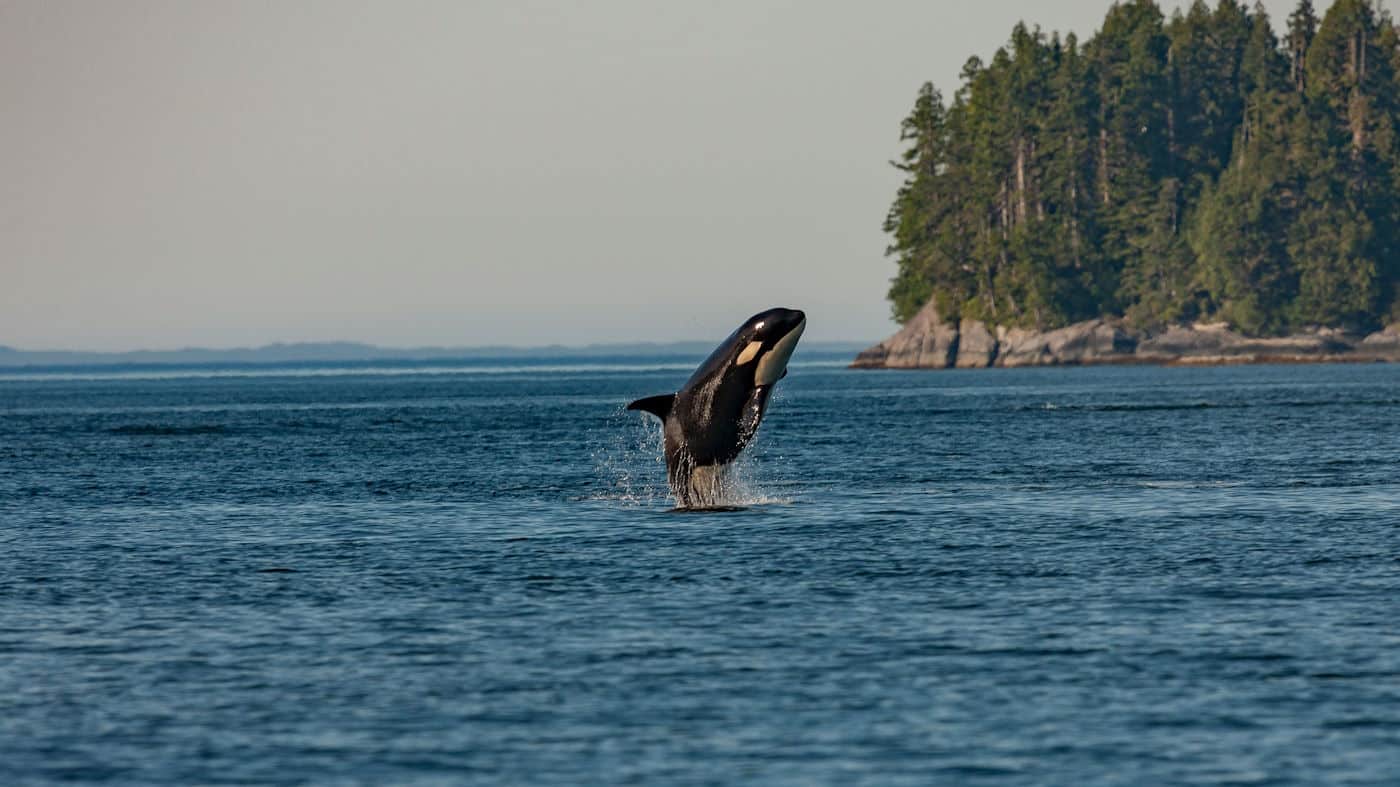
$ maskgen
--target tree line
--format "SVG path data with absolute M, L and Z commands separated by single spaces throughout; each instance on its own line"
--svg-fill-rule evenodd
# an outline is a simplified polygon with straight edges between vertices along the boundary
M 1112 5 L 1099 31 L 1086 42 L 1018 25 L 990 61 L 968 59 L 951 102 L 925 83 L 900 131 L 907 148 L 895 165 L 907 174 L 884 223 L 899 268 L 889 292 L 895 318 L 903 323 L 932 297 L 943 315 L 1044 330 L 1100 316 L 1121 316 L 1144 329 L 1194 320 L 1224 320 L 1256 336 L 1320 326 L 1365 330 L 1400 319 L 1400 203 L 1394 190 L 1400 181 L 1400 35 L 1390 17 L 1369 0 L 1337 0 L 1319 21 L 1311 1 L 1301 0 L 1279 38 L 1262 6 L 1222 0 L 1212 9 L 1201 0 L 1167 18 L 1153 0 L 1133 0 Z

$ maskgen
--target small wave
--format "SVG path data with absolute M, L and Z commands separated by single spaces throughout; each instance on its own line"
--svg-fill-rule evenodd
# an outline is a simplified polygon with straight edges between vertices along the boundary
M 1263 408 L 1293 409 L 1327 407 L 1386 407 L 1400 405 L 1400 399 L 1389 398 L 1385 399 L 1340 400 L 1313 400 L 1234 402 L 1222 403 L 1205 401 L 1185 402 L 1137 403 L 1111 403 L 1059 404 L 1049 402 L 1015 408 L 1021 411 L 1036 410 L 1082 412 L 1135 412 L 1209 410 L 1215 409 L 1228 410 Z
M 218 424 L 201 424 L 186 426 L 180 426 L 153 424 L 135 424 L 114 427 L 106 430 L 110 434 L 141 436 L 173 436 L 219 434 L 226 434 L 229 430 L 225 426 Z
M 1400 727 L 1400 720 L 1383 717 L 1357 717 L 1325 721 L 1321 725 L 1323 729 L 1347 730 L 1360 729 L 1381 729 L 1392 730 Z
M 1196 481 L 1186 480 L 1151 480 L 1139 482 L 1140 487 L 1150 489 L 1222 489 L 1239 487 L 1245 484 L 1241 481 L 1209 480 Z
M 1104 412 L 1172 411 L 1212 409 L 1224 407 L 1229 407 L 1209 402 L 1193 402 L 1189 403 L 1132 404 L 1107 404 L 1084 409 Z
M 731 494 L 711 505 L 686 508 L 672 508 L 671 511 L 715 512 L 740 511 L 756 507 L 794 505 L 795 499 L 758 494 L 746 495 L 735 495 Z M 574 498 L 579 501 L 617 503 L 629 507 L 654 507 L 663 502 L 673 502 L 668 490 L 646 490 L 642 493 L 630 492 L 601 492 Z
M 711 508 L 718 509 L 733 509 L 737 510 L 755 507 L 778 506 L 793 505 L 795 501 L 790 498 L 776 497 L 759 493 L 731 494 L 722 502 Z
M 618 503 L 630 507 L 638 507 L 652 505 L 665 498 L 664 493 L 657 492 L 650 490 L 639 492 L 624 490 L 618 491 L 604 491 L 578 497 L 573 499 L 584 502 L 603 502 Z
M 1042 404 L 1014 408 L 1020 411 L 1042 410 L 1047 411 L 1091 412 L 1131 412 L 1211 409 L 1219 407 L 1231 407 L 1231 405 L 1222 405 L 1206 402 L 1176 403 L 1147 403 L 1143 404 L 1129 403 L 1060 404 L 1048 402 Z

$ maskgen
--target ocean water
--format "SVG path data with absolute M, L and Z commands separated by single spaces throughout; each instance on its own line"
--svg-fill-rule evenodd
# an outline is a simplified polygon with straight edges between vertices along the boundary
M 737 511 L 674 513 L 667 497 L 655 419 L 622 410 L 629 399 L 675 389 L 699 358 L 337 368 L 140 370 L 0 375 L 0 784 L 1123 784 L 1397 784 L 1400 767 L 1400 366 L 1294 366 L 858 372 L 799 350 L 732 490 Z

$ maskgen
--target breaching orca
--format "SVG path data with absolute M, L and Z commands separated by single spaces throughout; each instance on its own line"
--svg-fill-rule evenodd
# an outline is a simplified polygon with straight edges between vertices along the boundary
M 663 420 L 665 457 L 670 488 L 681 508 L 715 506 L 722 491 L 724 471 L 754 435 L 763 416 L 773 385 L 785 375 L 788 361 L 806 325 L 805 314 L 799 310 L 774 308 L 752 316 L 720 344 L 677 393 L 654 396 L 634 401 L 626 409 L 651 412 Z

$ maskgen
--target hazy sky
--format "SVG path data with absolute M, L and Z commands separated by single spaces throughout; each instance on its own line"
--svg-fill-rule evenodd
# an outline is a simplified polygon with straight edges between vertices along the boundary
M 1103 20 L 1106 0 L 845 2 L 596 0 L 592 2 L 455 1 L 451 2 L 200 2 L 0 0 L 0 344 L 33 349 L 124 349 L 344 339 L 391 345 L 525 344 L 722 338 L 745 316 L 773 304 L 807 309 L 810 338 L 875 340 L 894 330 L 883 295 L 894 269 L 879 225 L 900 178 L 886 163 L 899 152 L 898 125 L 925 79 L 951 94 L 968 55 L 990 56 L 1018 19 L 1086 36 Z M 1279 29 L 1293 1 L 1265 2 Z

